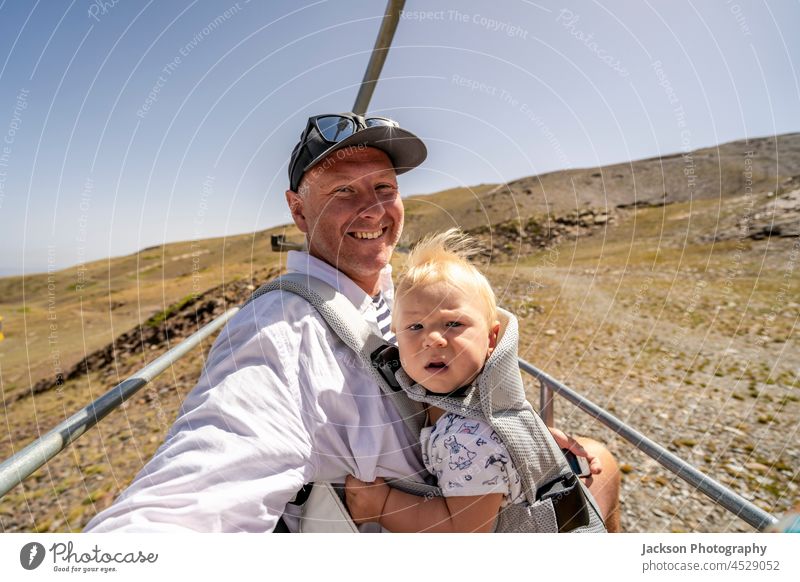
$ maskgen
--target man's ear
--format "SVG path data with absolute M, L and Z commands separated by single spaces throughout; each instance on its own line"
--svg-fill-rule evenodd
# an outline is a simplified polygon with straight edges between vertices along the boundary
M 291 190 L 287 190 L 285 193 L 287 203 L 293 219 L 299 230 L 304 233 L 308 233 L 308 226 L 303 212 L 304 208 L 304 200 L 299 194 Z
M 500 329 L 500 325 L 499 321 L 495 321 L 491 328 L 489 332 L 489 346 L 487 354 L 487 358 L 491 354 L 496 346 L 497 340 L 499 333 Z

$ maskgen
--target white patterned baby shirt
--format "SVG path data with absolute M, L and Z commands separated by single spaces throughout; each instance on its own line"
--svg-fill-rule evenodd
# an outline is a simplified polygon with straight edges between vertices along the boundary
M 423 461 L 429 472 L 435 476 L 444 496 L 475 496 L 501 492 L 504 497 L 500 507 L 524 501 L 519 474 L 513 464 L 506 448 L 499 436 L 486 422 L 467 418 L 454 413 L 444 413 L 434 425 L 423 428 L 420 435 Z

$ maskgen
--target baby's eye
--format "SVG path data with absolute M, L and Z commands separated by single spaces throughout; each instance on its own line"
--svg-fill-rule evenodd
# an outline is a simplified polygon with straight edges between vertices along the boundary
M 418 323 L 415 323 L 408 326 L 407 329 L 415 331 L 417 330 L 421 330 L 422 328 L 422 324 Z
M 455 328 L 455 327 L 459 327 L 463 325 L 461 322 L 455 321 L 451 321 L 446 324 L 446 327 Z

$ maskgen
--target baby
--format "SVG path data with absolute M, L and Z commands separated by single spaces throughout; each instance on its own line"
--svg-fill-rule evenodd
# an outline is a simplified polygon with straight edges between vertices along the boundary
M 471 241 L 455 228 L 421 241 L 410 254 L 407 267 L 399 278 L 392 320 L 392 330 L 397 337 L 401 365 L 409 377 L 433 394 L 456 394 L 467 389 L 477 378 L 495 347 L 500 329 L 494 293 L 488 281 L 467 259 L 476 252 Z M 437 478 L 444 497 L 427 498 L 411 495 L 389 487 L 380 477 L 373 483 L 365 483 L 349 475 L 346 485 L 346 500 L 352 517 L 357 524 L 376 521 L 391 532 L 487 532 L 492 530 L 499 510 L 509 504 L 524 501 L 520 478 L 501 439 L 485 421 L 467 418 L 428 405 L 428 421 L 420 436 L 423 461 L 429 472 Z

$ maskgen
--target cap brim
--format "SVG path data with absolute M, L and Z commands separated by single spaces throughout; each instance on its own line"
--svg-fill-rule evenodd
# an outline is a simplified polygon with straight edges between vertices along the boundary
M 390 158 L 397 174 L 402 174 L 420 165 L 427 158 L 427 149 L 425 145 L 416 135 L 399 127 L 381 126 L 375 126 L 358 131 L 344 140 L 333 145 L 318 156 L 303 168 L 304 173 L 333 153 L 344 148 L 359 146 L 372 147 L 384 151 Z

